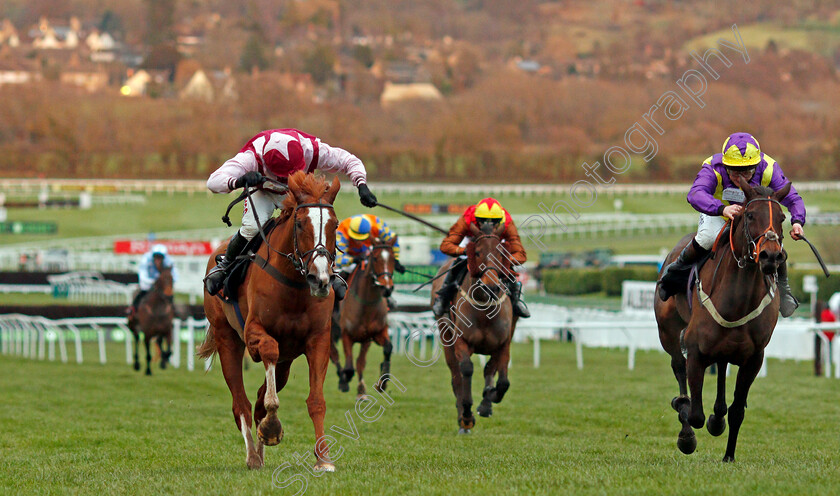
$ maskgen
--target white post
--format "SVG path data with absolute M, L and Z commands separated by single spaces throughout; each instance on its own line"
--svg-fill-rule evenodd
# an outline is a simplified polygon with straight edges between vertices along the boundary
M 125 343 L 126 363 L 130 365 L 133 364 L 132 347 L 133 334 L 131 332 L 125 324 L 118 324 L 118 327 L 123 331 L 125 338 Z
M 824 364 L 825 375 L 826 379 L 831 377 L 831 368 L 832 362 L 830 352 L 830 342 L 822 329 L 817 329 L 816 336 L 820 339 L 822 344 L 821 349 L 822 347 L 821 353 L 822 357 L 815 357 L 815 359 L 822 359 Z
M 419 334 L 420 344 L 420 352 L 421 360 L 425 360 L 426 358 L 427 338 L 426 334 L 424 330 L 420 330 L 422 331 L 417 334 Z
M 181 319 L 174 319 L 171 332 L 171 349 L 172 353 L 170 359 L 170 364 L 175 368 L 180 368 L 180 341 Z
M 68 327 L 74 335 L 75 348 L 76 354 L 76 360 L 80 365 L 83 361 L 82 350 L 81 336 L 79 331 L 77 327 L 73 324 L 69 324 Z
M 635 356 L 636 348 L 635 341 L 631 340 L 629 344 L 628 361 L 628 369 L 633 371 L 635 366 Z
M 575 340 L 576 346 L 576 353 L 577 369 L 582 370 L 584 365 L 583 362 L 582 344 L 579 338 L 579 330 L 573 330 L 572 334 Z
M 59 341 L 61 359 L 64 364 L 68 362 L 67 350 L 66 345 L 66 339 L 64 333 L 60 328 L 56 327 L 54 330 Z
M 484 367 L 486 362 L 486 356 L 481 354 L 478 355 L 481 367 Z
M 533 357 L 533 362 L 534 368 L 540 368 L 540 338 L 534 334 L 533 338 L 534 342 Z
M 99 328 L 100 327 L 94 323 L 93 327 L 97 330 L 98 338 L 99 350 L 100 364 L 106 364 L 106 358 L 105 333 L 103 329 Z
M 766 354 L 763 358 L 763 360 L 760 371 L 759 372 L 758 377 L 766 377 L 767 375 L 767 359 Z
M 187 344 L 186 363 L 186 367 L 188 371 L 194 371 L 195 346 L 195 338 L 194 334 L 195 330 L 195 323 L 194 319 L 191 315 L 187 320 Z M 180 362 L 180 355 L 179 360 Z

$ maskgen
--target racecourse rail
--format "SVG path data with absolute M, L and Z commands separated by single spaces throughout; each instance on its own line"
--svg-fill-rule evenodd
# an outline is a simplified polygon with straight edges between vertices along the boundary
M 627 368 L 633 371 L 637 350 L 661 350 L 656 324 L 651 313 L 619 313 L 593 309 L 571 309 L 549 305 L 536 304 L 532 306 L 533 319 L 520 320 L 514 340 L 518 342 L 532 341 L 533 347 L 533 367 L 540 367 L 540 341 L 562 339 L 566 333 L 571 335 L 576 347 L 576 363 L 579 370 L 584 368 L 583 347 L 627 348 Z M 124 342 L 126 363 L 133 364 L 133 339 L 124 317 L 79 318 L 52 320 L 41 317 L 10 314 L 0 316 L 0 354 L 17 355 L 33 359 L 70 361 L 68 342 L 74 343 L 75 362 L 84 363 L 82 342 L 95 342 L 98 346 L 98 362 L 107 363 L 107 341 Z M 813 358 L 814 335 L 824 343 L 825 377 L 833 377 L 840 379 L 840 346 L 835 345 L 831 352 L 825 332 L 838 329 L 838 323 L 817 324 L 803 319 L 784 319 L 779 321 L 771 341 L 765 351 L 765 360 L 759 376 L 767 375 L 767 358 L 804 360 Z M 441 356 L 436 348 L 441 345 L 434 319 L 429 312 L 418 314 L 396 312 L 389 314 L 389 325 L 395 354 L 411 354 L 413 363 L 430 363 Z M 208 324 L 205 319 L 190 319 L 173 321 L 172 364 L 176 369 L 182 365 L 182 344 L 185 349 L 185 368 L 191 371 L 195 368 L 195 344 L 202 341 Z M 203 368 L 208 370 L 213 362 L 208 358 Z M 479 356 L 480 363 L 484 365 L 485 357 Z

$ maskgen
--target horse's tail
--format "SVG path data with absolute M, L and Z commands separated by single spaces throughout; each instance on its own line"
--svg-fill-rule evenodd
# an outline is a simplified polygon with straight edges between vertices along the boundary
M 204 341 L 197 350 L 196 354 L 199 358 L 206 359 L 212 357 L 217 351 L 217 346 L 215 340 L 215 334 L 214 329 L 210 326 L 207 331 L 206 336 Z

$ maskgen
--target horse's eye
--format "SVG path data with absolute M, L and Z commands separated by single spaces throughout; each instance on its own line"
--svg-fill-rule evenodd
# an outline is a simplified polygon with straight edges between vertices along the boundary
M 746 215 L 747 219 L 752 220 L 754 219 L 754 215 L 751 213 L 747 213 Z

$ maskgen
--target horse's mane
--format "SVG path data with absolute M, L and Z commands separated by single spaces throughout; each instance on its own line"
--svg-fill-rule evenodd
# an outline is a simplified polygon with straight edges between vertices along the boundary
M 311 202 L 319 202 L 326 193 L 329 185 L 324 177 L 306 173 L 302 171 L 298 171 L 291 175 L 288 179 L 289 192 L 283 200 L 283 209 L 281 215 L 281 219 L 289 215 L 298 203 L 295 197 L 295 192 L 299 195 L 309 196 Z
M 772 196 L 775 192 L 772 188 L 764 186 L 757 186 L 753 188 L 754 192 L 760 197 L 767 197 Z

